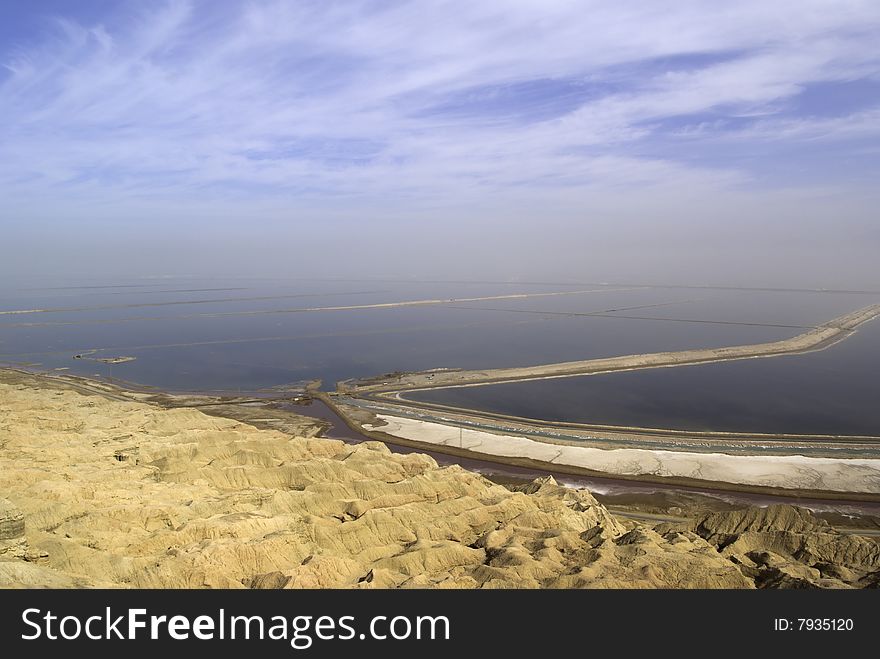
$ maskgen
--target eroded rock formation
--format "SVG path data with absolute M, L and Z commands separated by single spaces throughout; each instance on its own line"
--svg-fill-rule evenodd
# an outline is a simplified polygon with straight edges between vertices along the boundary
M 826 522 L 816 517 L 808 510 L 787 505 L 776 505 L 765 508 L 751 508 L 709 515 L 695 525 L 695 531 L 732 561 L 740 565 L 743 573 L 760 587 L 777 587 L 830 588 L 875 586 L 880 576 L 880 545 L 866 538 L 838 533 Z
M 877 581 L 877 546 L 872 541 L 837 534 L 804 512 L 792 509 L 709 516 L 688 528 L 658 528 L 616 519 L 586 491 L 560 487 L 551 477 L 512 490 L 458 467 L 439 467 L 430 456 L 392 453 L 380 442 L 351 445 L 335 440 L 296 437 L 187 409 L 171 409 L 57 390 L 0 384 L 0 489 L 8 500 L 0 503 L 0 586 L 47 586 L 311 588 L 322 587 L 651 587 L 858 586 Z

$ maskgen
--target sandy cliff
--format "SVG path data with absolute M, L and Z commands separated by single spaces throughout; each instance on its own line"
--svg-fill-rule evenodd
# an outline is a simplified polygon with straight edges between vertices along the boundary
M 703 587 L 741 588 L 784 586 L 857 587 L 880 582 L 880 551 L 873 540 L 840 534 L 805 511 L 785 506 L 713 514 L 692 523 L 651 526 L 616 519 L 587 492 L 560 487 L 550 478 L 511 490 L 458 467 L 440 468 L 429 456 L 392 454 L 382 443 L 346 444 L 336 440 L 296 437 L 187 409 L 168 409 L 55 388 L 0 384 L 0 586 L 217 587 L 277 588 L 348 587 Z

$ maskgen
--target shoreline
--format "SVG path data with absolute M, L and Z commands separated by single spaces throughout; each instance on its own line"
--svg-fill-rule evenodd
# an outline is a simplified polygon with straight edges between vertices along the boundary
M 732 431 L 688 430 L 639 426 L 606 425 L 538 419 L 452 406 L 432 402 L 414 401 L 405 398 L 393 399 L 386 403 L 384 399 L 365 398 L 379 408 L 383 408 L 391 413 L 416 410 L 432 413 L 440 413 L 457 418 L 450 419 L 462 424 L 475 426 L 490 420 L 498 423 L 491 430 L 507 431 L 528 436 L 534 436 L 549 430 L 566 431 L 566 435 L 559 434 L 553 438 L 547 438 L 546 442 L 580 446 L 588 443 L 613 449 L 616 443 L 635 443 L 632 438 L 645 438 L 657 440 L 674 440 L 675 445 L 697 450 L 708 442 L 739 442 L 739 445 L 729 444 L 726 451 L 732 453 L 749 448 L 778 448 L 781 455 L 787 455 L 793 449 L 806 450 L 822 447 L 822 441 L 829 447 L 835 444 L 833 450 L 858 450 L 862 444 L 875 449 L 880 443 L 880 436 L 870 435 L 848 435 L 736 432 Z M 352 401 L 360 399 L 349 397 Z
M 833 319 L 788 339 L 764 343 L 712 348 L 637 354 L 516 367 L 475 370 L 453 369 L 436 369 L 422 372 L 386 374 L 358 380 L 344 381 L 337 384 L 337 392 L 357 396 L 385 397 L 403 392 L 440 388 L 461 387 L 589 375 L 654 368 L 675 367 L 756 358 L 764 358 L 823 350 L 847 338 L 862 325 L 880 316 L 880 304 L 873 304 Z
M 835 318 L 787 340 L 721 348 L 641 354 L 530 366 L 480 370 L 438 369 L 413 373 L 397 373 L 338 383 L 336 392 L 320 396 L 348 423 L 385 441 L 406 441 L 452 454 L 466 456 L 475 455 L 502 463 L 568 471 L 575 474 L 689 485 L 722 490 L 761 491 L 778 496 L 800 496 L 810 492 L 822 500 L 848 498 L 880 502 L 880 459 L 858 455 L 865 450 L 870 457 L 880 438 L 871 436 L 806 435 L 759 433 L 698 432 L 567 423 L 551 423 L 405 399 L 404 393 L 439 388 L 464 387 L 655 368 L 666 368 L 732 360 L 773 357 L 822 350 L 851 336 L 860 326 L 880 316 L 880 304 L 874 304 Z M 446 436 L 457 432 L 459 447 L 451 446 L 455 438 Z M 466 432 L 472 443 L 465 448 L 462 441 Z M 816 446 L 802 445 L 812 439 Z
M 367 440 L 371 439 L 417 451 L 441 454 L 479 464 L 464 467 L 488 474 L 504 474 L 504 467 L 599 480 L 611 483 L 612 487 L 641 488 L 656 486 L 662 489 L 718 496 L 741 494 L 815 504 L 851 504 L 862 509 L 867 504 L 873 514 L 880 514 L 880 494 L 807 488 L 789 488 L 693 478 L 684 476 L 664 476 L 650 473 L 636 474 L 615 473 L 537 459 L 527 456 L 498 455 L 473 451 L 443 444 L 414 440 L 385 432 L 380 428 L 366 428 L 338 405 L 333 394 L 321 391 L 310 391 L 308 395 L 322 402 L 352 430 Z M 116 401 L 145 402 L 162 407 L 195 409 L 206 411 L 213 409 L 217 416 L 248 422 L 252 421 L 237 415 L 223 413 L 222 407 L 236 407 L 238 411 L 252 404 L 292 403 L 294 397 L 283 398 L 260 395 L 222 396 L 192 392 L 180 393 L 166 392 L 152 387 L 112 383 L 81 376 L 40 373 L 17 368 L 0 367 L 0 371 L 35 380 L 38 386 L 68 388 L 87 395 L 99 395 Z M 327 422 L 316 418 L 313 423 L 318 429 L 313 436 L 321 436 L 326 427 L 319 427 Z M 304 406 L 298 416 L 308 417 L 308 408 Z M 258 423 L 257 427 L 278 427 Z M 491 471 L 497 464 L 498 472 Z
M 719 453 L 699 454 L 689 452 L 636 449 L 606 449 L 550 444 L 528 438 L 460 428 L 457 434 L 455 427 L 437 423 L 379 414 L 378 419 L 387 425 L 369 424 L 368 430 L 381 432 L 412 441 L 447 447 L 454 441 L 462 444 L 456 448 L 484 455 L 575 470 L 587 474 L 605 474 L 614 477 L 640 479 L 660 479 L 664 482 L 717 484 L 720 489 L 739 489 L 766 488 L 776 493 L 790 491 L 796 496 L 811 492 L 819 494 L 819 498 L 854 499 L 865 501 L 880 501 L 880 459 L 855 459 L 811 458 L 797 455 L 785 456 L 733 456 Z M 814 483 L 821 487 L 808 487 L 807 483 Z M 845 489 L 851 482 L 854 489 Z
M 880 493 L 867 493 L 806 488 L 785 488 L 776 486 L 736 483 L 719 480 L 704 480 L 682 476 L 662 476 L 650 473 L 638 474 L 612 473 L 564 463 L 550 462 L 525 455 L 499 455 L 492 453 L 482 453 L 452 445 L 415 440 L 386 432 L 382 426 L 367 428 L 357 420 L 339 406 L 332 396 L 324 392 L 319 392 L 314 396 L 326 403 L 350 428 L 379 441 L 429 451 L 441 451 L 450 455 L 467 459 L 496 463 L 500 465 L 539 470 L 546 473 L 553 473 L 629 483 L 634 487 L 644 487 L 654 485 L 664 488 L 685 490 L 717 496 L 731 493 L 764 496 L 786 500 L 807 500 L 814 503 L 827 502 L 850 502 L 856 505 L 868 504 L 880 506 Z M 448 425 L 448 429 L 455 430 L 457 426 Z M 554 445 L 546 444 L 553 449 Z

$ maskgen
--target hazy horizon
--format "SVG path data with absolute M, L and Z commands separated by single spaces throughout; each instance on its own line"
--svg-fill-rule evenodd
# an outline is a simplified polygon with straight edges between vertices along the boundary
M 0 214 L 5 248 L 0 275 L 9 285 L 36 277 L 109 279 L 150 276 L 327 277 L 639 282 L 858 288 L 876 288 L 880 277 L 877 177 L 880 151 L 880 5 L 872 2 L 743 2 L 720 8 L 701 1 L 662 7 L 650 2 L 250 2 L 6 2 L 0 10 Z

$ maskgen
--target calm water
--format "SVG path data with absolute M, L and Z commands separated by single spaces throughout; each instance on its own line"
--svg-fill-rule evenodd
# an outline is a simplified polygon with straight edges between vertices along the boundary
M 415 399 L 514 415 L 561 421 L 683 429 L 799 433 L 857 434 L 880 435 L 880 320 L 864 326 L 853 337 L 826 350 L 799 355 L 617 373 L 466 388 L 425 391 L 408 395 Z
M 232 280 L 175 278 L 125 281 L 3 282 L 0 286 L 0 311 L 47 310 L 39 313 L 0 313 L 0 362 L 120 379 L 170 390 L 251 391 L 323 379 L 325 389 L 342 379 L 395 371 L 445 367 L 484 368 L 523 365 L 634 353 L 771 341 L 800 333 L 804 328 L 878 300 L 878 295 L 632 288 L 544 283 L 426 283 L 381 281 Z M 764 421 L 813 432 L 864 432 L 877 426 L 873 417 L 878 327 L 828 351 L 809 356 L 621 375 L 466 389 L 467 404 L 528 416 L 643 425 L 764 427 Z M 303 309 L 451 298 L 459 301 L 439 305 L 311 311 Z M 461 298 L 590 290 L 565 296 L 466 301 Z M 134 356 L 136 361 L 111 366 L 89 359 L 73 359 L 76 354 L 92 357 Z M 450 390 L 437 396 L 465 396 Z M 768 398 L 755 392 L 779 391 Z

